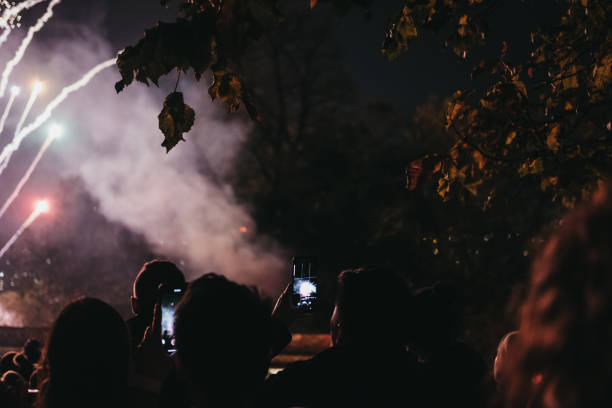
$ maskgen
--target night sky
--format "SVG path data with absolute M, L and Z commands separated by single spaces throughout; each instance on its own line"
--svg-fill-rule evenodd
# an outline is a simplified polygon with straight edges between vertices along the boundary
M 438 33 L 415 43 L 411 50 L 395 61 L 389 61 L 380 53 L 380 45 L 384 37 L 384 28 L 388 17 L 400 10 L 403 4 L 402 0 L 387 0 L 375 3 L 369 15 L 359 8 L 354 8 L 347 16 L 338 18 L 335 33 L 335 40 L 341 47 L 346 70 L 351 76 L 365 102 L 387 102 L 401 107 L 412 108 L 426 101 L 431 94 L 448 95 L 459 88 L 470 86 L 469 74 L 473 65 L 478 62 L 483 52 L 500 49 L 502 40 L 510 42 L 510 53 L 516 55 L 529 52 L 527 45 L 531 28 L 541 21 L 553 21 L 549 0 L 521 2 L 510 1 L 494 12 L 491 18 L 491 34 L 486 48 L 477 50 L 462 63 L 451 52 L 443 49 L 443 43 L 447 32 Z M 159 21 L 173 21 L 176 15 L 176 7 L 162 8 L 157 0 L 100 0 L 84 2 L 79 0 L 64 0 L 56 9 L 55 25 L 61 20 L 91 24 L 103 32 L 112 46 L 119 50 L 128 45 L 135 44 L 143 35 L 145 29 L 154 25 Z M 314 15 L 324 13 L 322 5 L 313 11 Z

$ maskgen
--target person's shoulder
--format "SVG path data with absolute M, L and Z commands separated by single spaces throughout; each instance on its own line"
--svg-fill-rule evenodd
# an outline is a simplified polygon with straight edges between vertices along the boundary
M 320 352 L 308 359 L 291 363 L 286 366 L 285 370 L 301 370 L 317 368 L 326 365 L 331 364 L 338 359 L 340 354 L 338 350 L 332 347 L 324 350 Z
M 329 348 L 320 352 L 309 359 L 293 362 L 288 364 L 280 371 L 272 375 L 268 378 L 268 382 L 278 382 L 283 380 L 300 381 L 295 378 L 310 378 L 317 373 L 323 372 L 335 364 L 337 352 L 333 348 Z

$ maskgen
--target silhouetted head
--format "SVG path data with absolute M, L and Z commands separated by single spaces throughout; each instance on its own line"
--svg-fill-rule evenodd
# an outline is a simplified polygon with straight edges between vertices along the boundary
M 188 382 L 199 403 L 214 405 L 231 406 L 252 398 L 255 389 L 262 384 L 267 373 L 269 355 L 269 312 L 255 291 L 245 286 L 232 282 L 221 276 L 209 273 L 190 283 L 186 292 L 175 312 L 175 328 L 177 355 L 179 372 Z
M 15 370 L 16 368 L 15 364 L 14 363 L 14 358 L 17 353 L 18 352 L 13 351 L 9 351 L 4 354 L 0 360 L 0 376 L 6 372 L 10 370 Z
M 10 387 L 20 386 L 25 386 L 25 381 L 22 375 L 16 371 L 12 370 L 9 370 L 0 377 L 0 381 L 1 381 L 6 385 Z
M 173 263 L 169 261 L 159 260 L 153 260 L 144 264 L 140 270 L 134 282 L 132 300 L 132 309 L 135 314 L 144 317 L 148 322 L 152 317 L 154 308 L 158 295 L 158 289 L 160 285 L 176 288 L 185 288 L 185 279 L 183 274 L 179 268 Z
M 89 298 L 81 298 L 69 304 L 59 315 L 53 326 L 46 344 L 44 355 L 48 376 L 41 388 L 41 406 L 48 408 L 58 408 L 92 406 L 110 407 L 122 398 L 127 384 L 130 348 L 127 329 L 120 315 L 109 305 L 97 299 Z
M 422 357 L 428 357 L 440 350 L 444 349 L 453 343 L 456 339 L 456 327 L 455 294 L 453 286 L 448 283 L 437 283 L 432 286 L 419 289 L 415 292 L 415 314 L 413 330 L 411 330 L 410 341 L 411 347 Z
M 351 270 L 342 271 L 338 277 L 338 285 L 334 311 L 330 322 L 333 342 L 337 344 L 349 344 L 363 343 L 386 344 L 392 346 L 405 346 L 407 338 L 407 327 L 405 323 L 410 318 L 412 299 L 407 283 L 399 276 L 393 272 L 385 269 L 373 268 L 359 268 Z
M 493 372 L 494 378 L 500 389 L 507 389 L 510 373 L 510 368 L 512 363 L 516 358 L 518 350 L 519 338 L 519 331 L 513 331 L 506 334 L 501 340 L 497 348 L 496 356 L 494 362 L 494 368 Z
M 8 403 L 6 406 L 10 408 L 15 407 L 27 407 L 28 395 L 27 393 L 28 389 L 26 382 L 21 374 L 12 370 L 8 370 L 0 379 L 0 381 L 4 386 Z
M 537 399 L 536 406 L 557 408 L 612 406 L 612 289 L 612 191 L 609 185 L 595 194 L 589 204 L 571 211 L 562 221 L 561 225 L 550 238 L 541 253 L 532 266 L 529 290 L 521 311 L 519 350 L 515 369 L 512 373 L 512 393 L 518 400 L 528 393 Z
M 24 345 L 23 350 L 24 353 L 28 359 L 32 364 L 35 364 L 39 361 L 42 354 L 42 343 L 36 339 L 28 339 Z

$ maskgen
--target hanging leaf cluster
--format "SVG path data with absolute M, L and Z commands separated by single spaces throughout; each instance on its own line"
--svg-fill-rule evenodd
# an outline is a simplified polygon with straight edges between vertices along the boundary
M 194 124 L 195 116 L 195 111 L 188 105 L 184 104 L 183 94 L 179 92 L 173 92 L 167 96 L 164 102 L 162 110 L 158 116 L 159 128 L 163 133 L 165 138 L 161 147 L 165 147 L 167 152 L 171 150 L 179 141 L 184 140 L 183 134 L 189 131 Z
M 382 51 L 391 61 L 405 52 L 413 41 L 423 37 L 425 33 L 437 32 L 449 26 L 453 27 L 444 45 L 461 58 L 465 58 L 470 50 L 476 45 L 483 44 L 487 37 L 489 31 L 486 16 L 503 1 L 497 0 L 411 0 L 406 2 L 405 6 L 389 19 L 385 32 L 385 38 L 382 45 Z
M 135 80 L 148 85 L 152 83 L 158 87 L 160 78 L 174 71 L 183 72 L 193 71 L 195 78 L 199 81 L 207 70 L 212 74 L 213 82 L 209 88 L 209 96 L 224 103 L 229 112 L 236 112 L 241 104 L 245 104 L 248 113 L 255 120 L 259 120 L 259 115 L 242 80 L 234 68 L 238 59 L 250 42 L 258 39 L 264 26 L 277 23 L 280 19 L 275 0 L 253 0 L 217 1 L 191 0 L 180 4 L 181 15 L 175 22 L 169 23 L 160 22 L 156 27 L 146 30 L 144 37 L 136 45 L 126 47 L 118 56 L 117 63 L 121 78 L 115 85 L 116 92 L 120 92 Z M 191 129 L 193 109 L 183 104 L 182 94 L 173 91 L 167 98 L 162 111 L 159 116 L 160 127 L 165 137 L 163 145 L 169 151 L 183 138 L 181 134 Z M 168 2 L 163 0 L 162 6 Z

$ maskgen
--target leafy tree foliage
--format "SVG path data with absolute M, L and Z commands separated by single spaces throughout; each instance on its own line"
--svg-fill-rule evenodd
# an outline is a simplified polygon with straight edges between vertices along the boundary
M 452 197 L 479 196 L 485 209 L 495 202 L 496 195 L 506 194 L 518 185 L 534 181 L 542 192 L 552 191 L 552 199 L 570 208 L 578 199 L 589 194 L 610 171 L 612 147 L 612 27 L 612 3 L 593 0 L 561 0 L 553 3 L 561 19 L 551 28 L 541 28 L 531 34 L 531 52 L 522 60 L 512 61 L 507 50 L 512 44 L 503 43 L 499 55 L 485 58 L 473 68 L 473 78 L 485 76 L 489 86 L 457 91 L 450 101 L 445 123 L 456 139 L 443 156 L 427 156 L 411 163 L 407 171 L 409 188 L 414 189 L 421 176 L 433 176 L 438 194 L 446 200 Z M 390 23 L 382 51 L 390 58 L 395 58 L 425 31 L 454 24 L 454 29 L 445 44 L 463 59 L 473 47 L 486 39 L 489 30 L 486 22 L 489 11 L 503 1 L 411 1 Z
M 612 70 L 612 3 L 598 0 L 551 0 L 551 10 L 558 13 L 560 22 L 551 28 L 542 27 L 531 34 L 532 52 L 523 60 L 513 61 L 508 56 L 509 43 L 504 43 L 499 54 L 482 59 L 473 69 L 473 77 L 486 76 L 490 86 L 457 91 L 450 102 L 447 115 L 447 128 L 455 135 L 455 141 L 445 154 L 424 157 L 411 163 L 407 172 L 409 189 L 414 189 L 417 183 L 434 175 L 435 188 L 442 198 L 478 196 L 484 207 L 489 207 L 498 191 L 498 182 L 510 179 L 519 184 L 525 178 L 537 180 L 542 191 L 554 191 L 553 198 L 570 207 L 581 196 L 589 193 L 609 170 L 611 125 L 610 121 Z M 208 91 L 212 98 L 221 100 L 232 113 L 243 103 L 253 119 L 262 120 L 244 76 L 251 68 L 242 64 L 242 55 L 254 41 L 260 40 L 265 28 L 277 25 L 283 17 L 276 0 L 257 1 L 253 0 L 190 0 L 181 4 L 181 17 L 174 23 L 162 23 L 146 32 L 145 37 L 135 46 L 126 48 L 117 59 L 122 78 L 116 85 L 118 92 L 134 80 L 157 84 L 160 77 L 174 70 L 183 71 L 193 70 L 197 79 L 209 70 L 214 80 Z M 463 60 L 475 46 L 487 41 L 490 30 L 488 20 L 492 12 L 513 0 L 409 0 L 401 10 L 389 19 L 381 51 L 390 59 L 395 59 L 408 50 L 411 43 L 430 32 L 451 31 L 444 44 Z M 167 100 L 160 117 L 160 128 L 166 137 L 162 145 L 170 150 L 192 126 L 193 119 L 189 105 L 184 105 L 180 93 L 174 92 Z M 338 10 L 345 11 L 352 6 L 368 9 L 372 0 L 309 0 L 310 8 L 329 2 Z M 168 102 L 173 102 L 173 114 L 169 113 Z
M 321 3 L 328 3 L 333 5 L 336 10 L 342 14 L 347 12 L 352 6 L 358 6 L 361 8 L 368 10 L 371 6 L 373 4 L 373 0 L 310 0 L 309 4 L 311 9 L 315 7 Z

